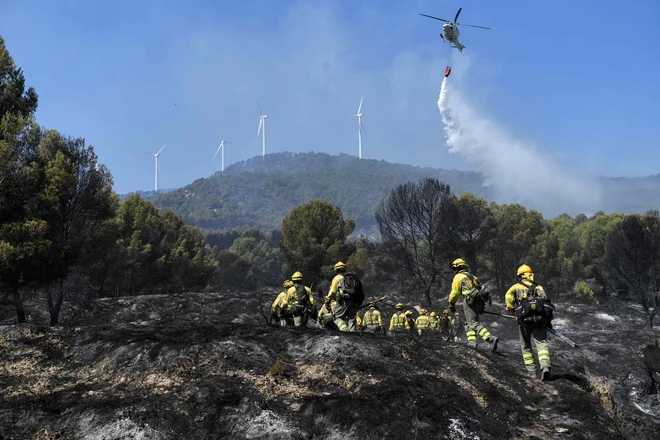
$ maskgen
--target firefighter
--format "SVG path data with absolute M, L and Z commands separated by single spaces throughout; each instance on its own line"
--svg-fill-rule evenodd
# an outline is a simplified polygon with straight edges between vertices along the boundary
M 470 347 L 477 348 L 477 340 L 478 336 L 490 343 L 490 348 L 492 352 L 496 351 L 499 338 L 492 335 L 488 330 L 479 320 L 479 314 L 483 312 L 486 300 L 479 284 L 478 278 L 470 273 L 468 264 L 461 257 L 452 262 L 452 267 L 456 273 L 453 279 L 451 292 L 449 296 L 449 304 L 448 311 L 456 313 L 455 305 L 460 296 L 464 297 L 463 307 L 466 323 L 466 336 Z
M 440 334 L 441 338 L 445 341 L 449 341 L 453 340 L 452 334 L 453 334 L 454 321 L 449 313 L 449 310 L 445 309 L 441 318 L 440 319 L 440 325 L 439 323 L 440 330 Z
M 396 311 L 391 319 L 389 328 L 390 332 L 393 336 L 406 332 L 410 332 L 410 325 L 406 316 L 403 310 L 404 304 L 398 303 L 395 307 Z
M 431 312 L 429 320 L 430 322 L 430 328 L 433 333 L 434 337 L 437 337 L 439 333 L 440 329 L 439 325 L 439 320 L 436 312 Z
M 530 266 L 523 264 L 517 269 L 518 282 L 509 288 L 505 296 L 507 311 L 514 311 L 518 319 L 521 350 L 524 364 L 530 377 L 537 378 L 537 371 L 531 342 L 533 338 L 536 347 L 538 360 L 541 371 L 541 381 L 549 381 L 551 370 L 550 354 L 547 339 L 547 331 L 549 327 L 548 310 L 552 306 L 542 286 L 534 282 L 534 274 Z
M 325 300 L 325 304 L 329 304 L 333 311 L 336 325 L 340 331 L 346 331 L 353 332 L 357 330 L 356 320 L 357 308 L 353 301 L 345 301 L 342 296 L 342 292 L 344 284 L 344 276 L 347 267 L 345 263 L 339 261 L 333 266 L 336 274 L 331 283 L 328 294 Z
M 365 331 L 373 333 L 379 332 L 379 333 L 383 334 L 384 330 L 382 322 L 382 317 L 380 312 L 375 302 L 371 302 L 369 305 L 369 309 L 364 315 L 362 321 L 362 327 Z
M 305 326 L 310 315 L 315 314 L 316 308 L 315 301 L 310 288 L 302 284 L 303 276 L 301 272 L 297 271 L 291 277 L 293 284 L 287 291 L 287 295 L 282 306 L 293 316 L 294 324 L 296 326 Z
M 431 330 L 430 319 L 427 313 L 429 312 L 425 309 L 421 309 L 420 314 L 415 321 L 415 328 L 417 331 L 420 338 L 427 338 L 430 334 Z
M 281 307 L 286 297 L 288 289 L 293 286 L 293 282 L 291 280 L 287 280 L 282 284 L 285 290 L 280 293 L 272 304 L 271 309 L 271 313 L 273 320 L 278 320 L 281 326 L 283 327 L 287 325 L 286 310 Z

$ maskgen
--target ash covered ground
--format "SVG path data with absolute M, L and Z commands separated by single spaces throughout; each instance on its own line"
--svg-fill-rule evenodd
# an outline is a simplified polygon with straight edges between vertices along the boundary
M 280 328 L 268 325 L 260 313 L 255 294 L 184 294 L 180 295 L 131 297 L 99 300 L 88 314 L 68 319 L 67 327 L 51 329 L 38 325 L 0 325 L 0 439 L 94 439 L 362 439 L 657 439 L 660 431 L 660 348 L 656 347 L 659 333 L 643 329 L 644 321 L 634 303 L 620 301 L 603 306 L 559 306 L 555 327 L 581 345 L 575 350 L 550 336 L 554 379 L 545 383 L 525 377 L 515 324 L 500 318 L 483 316 L 490 330 L 501 337 L 499 352 L 475 351 L 462 344 L 368 335 L 334 333 L 318 329 Z M 389 322 L 393 308 L 381 307 Z

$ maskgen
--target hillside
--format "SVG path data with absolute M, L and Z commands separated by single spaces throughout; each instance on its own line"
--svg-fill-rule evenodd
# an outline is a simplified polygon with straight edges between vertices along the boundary
M 235 164 L 208 178 L 199 179 L 183 188 L 162 195 L 155 200 L 159 208 L 169 208 L 182 215 L 187 223 L 210 229 L 250 226 L 276 229 L 280 228 L 282 218 L 294 207 L 315 198 L 325 199 L 341 207 L 345 214 L 354 217 L 360 230 L 375 225 L 373 215 L 378 203 L 392 188 L 401 183 L 426 177 L 435 177 L 450 184 L 457 195 L 466 191 L 489 199 L 490 195 L 487 188 L 482 186 L 482 176 L 476 172 L 425 168 L 366 159 L 360 160 L 353 156 L 345 155 L 333 156 L 322 153 L 275 153 Z
M 98 300 L 89 314 L 67 317 L 67 328 L 51 328 L 33 324 L 0 326 L 0 438 L 49 440 L 190 439 L 454 439 L 655 439 L 660 426 L 658 394 L 660 350 L 654 343 L 654 334 L 645 330 L 636 305 L 622 301 L 603 306 L 559 306 L 555 326 L 581 345 L 575 350 L 553 338 L 550 342 L 554 379 L 545 383 L 525 377 L 515 324 L 484 317 L 484 322 L 502 338 L 496 354 L 438 340 L 422 341 L 407 337 L 392 338 L 379 335 L 339 334 L 316 329 L 281 328 L 265 324 L 255 295 L 235 293 L 140 296 Z M 387 320 L 391 316 L 393 303 L 380 307 Z
M 248 226 L 271 229 L 279 229 L 283 217 L 294 207 L 315 198 L 325 199 L 341 207 L 345 214 L 356 218 L 357 230 L 367 230 L 375 225 L 374 212 L 379 202 L 395 186 L 410 180 L 433 177 L 448 183 L 456 195 L 468 192 L 491 201 L 495 201 L 495 194 L 491 187 L 483 185 L 483 176 L 478 172 L 426 168 L 366 159 L 361 160 L 349 155 L 332 156 L 324 153 L 275 153 L 234 164 L 208 178 L 199 179 L 184 187 L 155 197 L 155 203 L 161 208 L 168 208 L 184 216 L 186 222 L 207 229 L 219 229 Z M 635 213 L 660 208 L 660 175 L 635 178 L 599 178 L 598 182 L 607 196 L 600 209 L 606 212 Z M 512 202 L 512 200 L 498 200 L 498 202 Z

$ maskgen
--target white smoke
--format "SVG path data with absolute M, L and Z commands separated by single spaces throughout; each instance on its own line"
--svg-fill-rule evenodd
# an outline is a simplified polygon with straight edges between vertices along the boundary
M 449 86 L 448 78 L 444 77 L 438 102 L 450 151 L 461 155 L 486 176 L 486 183 L 493 186 L 497 191 L 502 201 L 520 203 L 529 208 L 537 209 L 548 215 L 556 215 L 562 213 L 576 214 L 582 212 L 592 212 L 598 208 L 601 195 L 599 186 L 593 181 L 579 177 L 571 171 L 562 167 L 534 146 L 516 139 L 508 134 L 493 122 L 480 115 L 472 108 L 455 88 Z

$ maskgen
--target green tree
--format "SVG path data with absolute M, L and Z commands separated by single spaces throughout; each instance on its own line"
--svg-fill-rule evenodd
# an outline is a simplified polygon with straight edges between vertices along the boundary
M 480 256 L 484 253 L 486 244 L 495 232 L 496 224 L 496 220 L 491 207 L 485 199 L 476 197 L 471 194 L 467 193 L 462 195 L 454 200 L 455 217 L 447 226 L 451 228 L 451 234 L 449 240 L 457 258 L 461 257 L 465 258 L 474 273 L 478 273 Z
M 352 233 L 355 223 L 352 218 L 344 219 L 341 209 L 326 201 L 320 200 L 314 200 L 295 208 L 282 220 L 282 240 L 279 245 L 286 262 L 286 274 L 301 271 L 307 281 L 311 282 L 320 276 L 324 266 L 332 265 L 339 259 L 347 260 L 349 256 L 346 246 L 346 237 Z
M 37 280 L 41 275 L 40 269 L 44 267 L 43 258 L 50 245 L 46 236 L 46 223 L 33 217 L 30 210 L 34 196 L 38 191 L 38 173 L 35 165 L 36 155 L 36 147 L 40 141 L 41 131 L 34 122 L 33 114 L 37 107 L 37 96 L 33 88 L 25 89 L 25 80 L 21 69 L 16 66 L 5 45 L 4 40 L 0 36 L 0 286 L 9 293 L 16 308 L 18 322 L 25 322 L 25 314 L 19 288 Z
M 516 271 L 518 266 L 523 263 L 533 264 L 532 260 L 536 253 L 536 247 L 540 235 L 545 231 L 545 223 L 541 214 L 533 210 L 528 211 L 524 206 L 517 204 L 499 205 L 491 204 L 497 222 L 497 226 L 487 248 L 489 275 L 496 285 L 499 292 L 503 295 L 506 290 L 516 279 Z
M 637 297 L 645 315 L 647 327 L 652 329 L 654 317 L 660 309 L 660 218 L 653 215 L 630 215 L 617 225 L 609 237 L 607 245 L 606 255 L 611 277 L 618 283 L 626 287 L 629 293 Z
M 99 164 L 92 146 L 86 146 L 84 140 L 65 137 L 56 131 L 50 129 L 44 135 L 37 151 L 42 171 L 43 187 L 37 198 L 37 215 L 48 223 L 48 237 L 51 243 L 48 277 L 57 283 L 57 289 L 46 289 L 47 303 L 51 319 L 50 326 L 57 325 L 62 303 L 64 299 L 64 281 L 73 266 L 81 263 L 81 256 L 87 254 L 84 249 L 96 246 L 96 230 L 104 222 L 113 217 L 118 200 L 112 189 L 112 179 L 106 167 Z
M 21 115 L 25 117 L 32 115 L 37 110 L 38 97 L 33 87 L 26 88 L 24 76 L 21 69 L 15 65 L 14 61 L 6 47 L 4 40 L 0 35 L 0 119 L 6 115 Z

